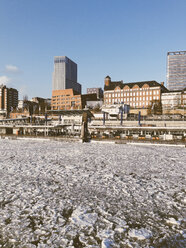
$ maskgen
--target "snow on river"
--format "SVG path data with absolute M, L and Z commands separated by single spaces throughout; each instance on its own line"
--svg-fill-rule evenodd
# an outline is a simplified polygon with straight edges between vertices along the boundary
M 185 214 L 186 196 L 185 191 L 186 149 L 178 147 L 160 147 L 90 143 L 86 144 L 51 141 L 27 140 L 0 140 L 0 247 L 38 248 L 57 247 L 65 248 L 98 247 L 106 248 L 113 247 L 152 247 L 185 247 L 186 241 L 186 233 L 184 229 L 186 223 Z

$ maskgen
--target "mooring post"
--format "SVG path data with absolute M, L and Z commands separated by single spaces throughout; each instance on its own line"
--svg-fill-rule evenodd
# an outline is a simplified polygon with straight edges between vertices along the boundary
M 103 125 L 105 125 L 105 112 L 103 112 Z
M 139 111 L 138 116 L 138 125 L 141 126 L 141 111 Z

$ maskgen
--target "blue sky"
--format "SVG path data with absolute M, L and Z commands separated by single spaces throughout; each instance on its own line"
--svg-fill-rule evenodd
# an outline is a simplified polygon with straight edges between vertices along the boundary
M 166 56 L 168 51 L 186 50 L 186 0 L 0 0 L 0 83 L 6 82 L 9 87 L 16 87 L 20 92 L 20 99 L 23 95 L 27 94 L 29 98 L 36 96 L 45 97 L 51 97 L 52 86 L 53 56 L 65 55 L 78 64 L 78 82 L 82 84 L 84 93 L 88 87 L 103 87 L 105 76 L 110 75 L 113 81 L 122 80 L 125 82 L 132 82 L 150 80 L 155 80 L 159 82 L 166 81 Z

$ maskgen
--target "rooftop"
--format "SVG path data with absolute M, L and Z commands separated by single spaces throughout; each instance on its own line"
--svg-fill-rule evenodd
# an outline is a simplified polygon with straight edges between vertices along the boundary
M 105 91 L 109 90 L 113 90 L 118 86 L 122 89 L 126 86 L 130 87 L 128 88 L 133 88 L 134 85 L 138 85 L 140 89 L 141 88 L 146 84 L 150 86 L 148 87 L 153 87 L 160 86 L 166 91 L 168 91 L 166 87 L 164 85 L 160 84 L 157 82 L 153 80 L 154 81 L 147 81 L 135 82 L 127 83 L 123 83 L 123 81 L 115 81 L 111 82 L 109 86 L 105 86 L 104 89 Z

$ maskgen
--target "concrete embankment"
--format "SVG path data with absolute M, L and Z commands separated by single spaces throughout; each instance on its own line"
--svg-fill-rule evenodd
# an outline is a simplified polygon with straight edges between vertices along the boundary
M 178 141 L 173 141 L 155 140 L 133 140 L 115 139 L 103 139 L 99 138 L 101 139 L 92 139 L 91 142 L 94 143 L 111 143 L 116 144 L 133 145 L 142 145 L 146 146 L 148 145 L 165 146 L 175 146 L 186 147 L 186 142 Z
M 71 137 L 52 137 L 46 136 L 48 137 L 40 136 L 24 136 L 8 135 L 2 135 L 1 134 L 0 139 L 4 139 L 19 140 L 26 140 L 24 139 L 31 140 L 48 141 L 56 141 L 73 142 L 81 142 L 81 139 L 79 137 L 75 138 Z

